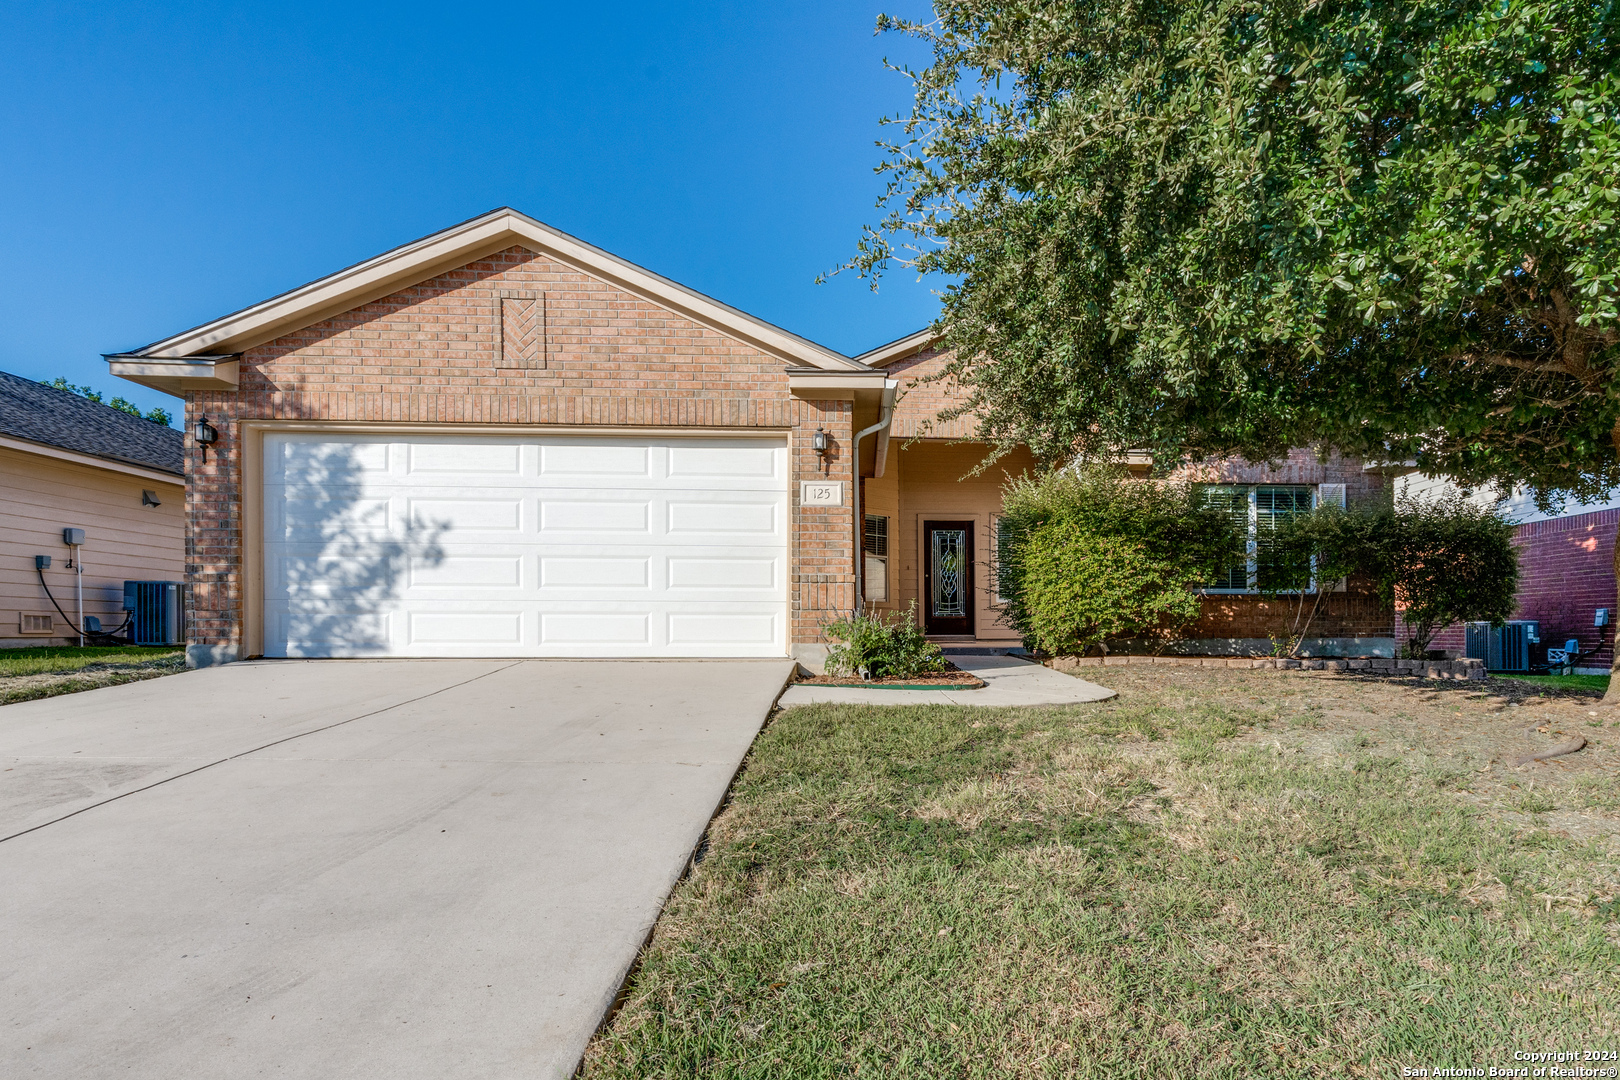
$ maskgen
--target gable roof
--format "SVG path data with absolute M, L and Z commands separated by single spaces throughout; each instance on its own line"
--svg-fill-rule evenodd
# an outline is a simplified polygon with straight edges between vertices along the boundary
M 880 346 L 854 358 L 857 362 L 870 367 L 879 368 L 921 352 L 939 340 L 939 335 L 930 327 L 913 333 Z
M 0 434 L 94 457 L 146 467 L 180 477 L 184 475 L 183 442 L 182 432 L 64 391 L 16 375 L 0 372 Z
M 842 354 L 741 311 L 544 224 L 508 207 L 502 207 L 392 250 L 236 312 L 116 357 L 129 363 L 144 358 L 204 357 L 222 359 L 512 246 L 523 246 L 789 363 L 837 371 L 861 371 L 865 366 Z

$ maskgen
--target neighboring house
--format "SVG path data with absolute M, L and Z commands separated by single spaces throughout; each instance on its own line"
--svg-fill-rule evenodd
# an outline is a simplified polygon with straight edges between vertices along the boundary
M 64 528 L 84 529 L 85 539 L 77 557 L 82 561 L 84 613 L 99 618 L 107 631 L 121 624 L 124 580 L 183 580 L 185 565 L 185 500 L 182 435 L 177 430 L 21 377 L 0 372 L 0 598 L 0 648 L 77 643 L 74 551 L 63 543 Z M 68 618 L 64 619 L 47 596 L 34 563 L 37 554 L 53 560 L 43 578 Z
M 217 433 L 211 445 L 188 445 L 191 663 L 205 664 L 252 656 L 796 656 L 813 664 L 826 652 L 822 628 L 867 601 L 893 611 L 917 602 L 918 619 L 940 640 L 1007 646 L 1018 640 L 1000 621 L 991 565 L 1002 482 L 1033 463 L 1021 452 L 972 477 L 987 448 L 967 442 L 972 422 L 930 423 L 952 399 L 944 382 L 920 382 L 943 362 L 925 332 L 852 358 L 766 323 L 508 209 L 499 209 L 215 321 L 108 360 L 113 374 L 184 398 L 188 432 L 200 421 Z M 1300 460 L 1275 473 L 1247 469 L 1226 482 L 1287 488 L 1303 506 L 1324 482 L 1371 489 L 1383 482 L 1349 465 L 1320 466 Z M 1207 633 L 1236 648 L 1267 601 L 1240 591 L 1214 601 Z M 1349 600 L 1331 634 L 1359 636 L 1372 624 Z
M 1617 592 L 1613 556 L 1620 511 L 1620 498 L 1564 506 L 1559 514 L 1541 513 L 1530 494 L 1519 489 L 1502 498 L 1493 488 L 1469 489 L 1468 498 L 1481 505 L 1498 506 L 1516 526 L 1513 537 L 1520 555 L 1520 583 L 1513 620 L 1538 620 L 1542 644 L 1559 649 L 1570 638 L 1579 641 L 1582 654 L 1578 670 L 1607 674 L 1612 663 Z M 1397 493 L 1421 497 L 1457 493 L 1458 486 L 1446 479 L 1413 474 L 1401 477 Z M 1459 624 L 1445 628 L 1436 637 L 1432 646 L 1462 655 L 1465 645 L 1463 627 Z M 1598 626 L 1598 611 L 1606 612 L 1606 625 Z

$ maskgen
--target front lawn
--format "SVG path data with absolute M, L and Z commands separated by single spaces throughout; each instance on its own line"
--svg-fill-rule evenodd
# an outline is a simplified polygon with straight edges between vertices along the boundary
M 184 669 L 184 651 L 169 647 L 45 647 L 0 650 L 0 705 L 172 674 Z
M 588 1051 L 585 1077 L 1400 1076 L 1402 1067 L 1510 1065 L 1514 1050 L 1620 1049 L 1620 787 L 1620 760 L 1585 696 L 1543 697 L 1520 683 L 1421 685 L 1216 669 L 1132 667 L 1105 671 L 1121 698 L 1101 705 L 1043 709 L 810 706 L 780 712 L 757 742 L 701 861 L 668 905 L 621 1009 Z M 1586 732 L 1593 745 L 1572 758 L 1515 769 L 1503 763 L 1536 728 Z
M 1577 674 L 1559 675 L 1538 675 L 1498 673 L 1495 677 L 1515 679 L 1534 685 L 1557 689 L 1574 688 L 1606 692 L 1610 681 L 1610 675 Z

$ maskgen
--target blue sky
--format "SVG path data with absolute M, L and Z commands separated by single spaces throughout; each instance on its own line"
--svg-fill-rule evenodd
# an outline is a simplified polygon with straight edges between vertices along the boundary
M 99 354 L 140 346 L 503 204 L 510 206 L 742 309 L 845 352 L 859 352 L 925 326 L 938 307 L 932 284 L 893 272 L 875 295 L 851 275 L 817 286 L 813 278 L 851 255 L 862 224 L 876 219 L 878 118 L 907 109 L 909 87 L 881 59 L 922 61 L 917 43 L 872 32 L 877 13 L 926 14 L 926 3 L 742 1 L 721 3 L 325 4 L 43 3 L 1 8 L 0 130 L 7 164 L 1 171 L 0 369 L 43 380 L 60 375 L 172 411 L 177 400 L 109 377 Z

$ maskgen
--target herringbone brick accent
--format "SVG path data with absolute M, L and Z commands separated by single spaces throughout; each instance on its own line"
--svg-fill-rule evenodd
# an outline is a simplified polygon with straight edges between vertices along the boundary
M 543 297 L 528 298 L 504 297 L 500 299 L 501 331 L 501 367 L 537 369 L 545 367 L 545 325 Z

